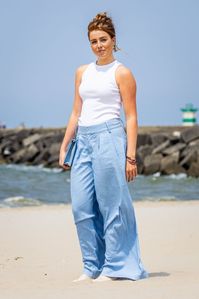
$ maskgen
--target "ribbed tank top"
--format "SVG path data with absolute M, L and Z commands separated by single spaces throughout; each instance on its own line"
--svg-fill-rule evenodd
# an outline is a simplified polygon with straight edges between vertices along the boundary
M 98 124 L 102 122 L 106 121 L 112 118 L 120 117 L 121 107 L 122 106 L 120 93 L 116 82 L 115 75 L 116 68 L 121 64 L 119 61 L 115 60 L 108 64 L 102 65 L 98 65 L 94 62 L 90 63 L 85 70 L 82 75 L 81 82 L 79 86 L 79 94 L 83 101 L 81 113 L 78 120 L 78 125 L 86 126 Z

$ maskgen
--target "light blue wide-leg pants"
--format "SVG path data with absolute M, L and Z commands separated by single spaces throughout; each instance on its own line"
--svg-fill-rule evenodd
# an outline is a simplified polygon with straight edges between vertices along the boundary
M 135 213 L 125 174 L 127 136 L 121 118 L 114 118 L 96 125 L 86 126 L 78 126 L 77 133 L 77 149 L 71 170 L 71 190 L 72 210 L 81 249 L 83 265 L 84 265 L 83 272 L 93 278 L 103 275 L 111 277 L 126 278 L 136 280 L 148 277 L 148 272 L 145 270 L 140 257 L 140 252 Z

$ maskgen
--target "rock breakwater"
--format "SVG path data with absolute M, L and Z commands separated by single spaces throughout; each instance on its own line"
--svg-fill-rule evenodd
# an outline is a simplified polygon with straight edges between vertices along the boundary
M 197 125 L 190 128 L 182 127 L 140 127 L 138 132 L 137 149 L 138 173 L 147 175 L 156 173 L 158 172 L 162 174 L 172 174 L 185 173 L 189 176 L 199 177 L 199 126 Z M 0 163 L 10 163 L 36 165 L 40 165 L 41 164 L 46 167 L 59 167 L 58 160 L 60 146 L 64 136 L 65 128 L 29 128 L 25 129 L 0 129 Z

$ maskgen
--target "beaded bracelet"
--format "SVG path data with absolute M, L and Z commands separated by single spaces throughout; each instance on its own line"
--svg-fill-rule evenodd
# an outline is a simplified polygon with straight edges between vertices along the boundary
M 137 162 L 135 158 L 132 158 L 128 156 L 126 156 L 127 159 L 130 164 L 135 165 L 137 164 Z

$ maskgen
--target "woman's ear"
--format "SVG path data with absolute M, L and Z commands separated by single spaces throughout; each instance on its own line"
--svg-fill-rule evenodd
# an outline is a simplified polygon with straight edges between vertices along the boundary
M 113 36 L 112 40 L 115 45 L 116 43 L 116 38 L 114 37 Z

